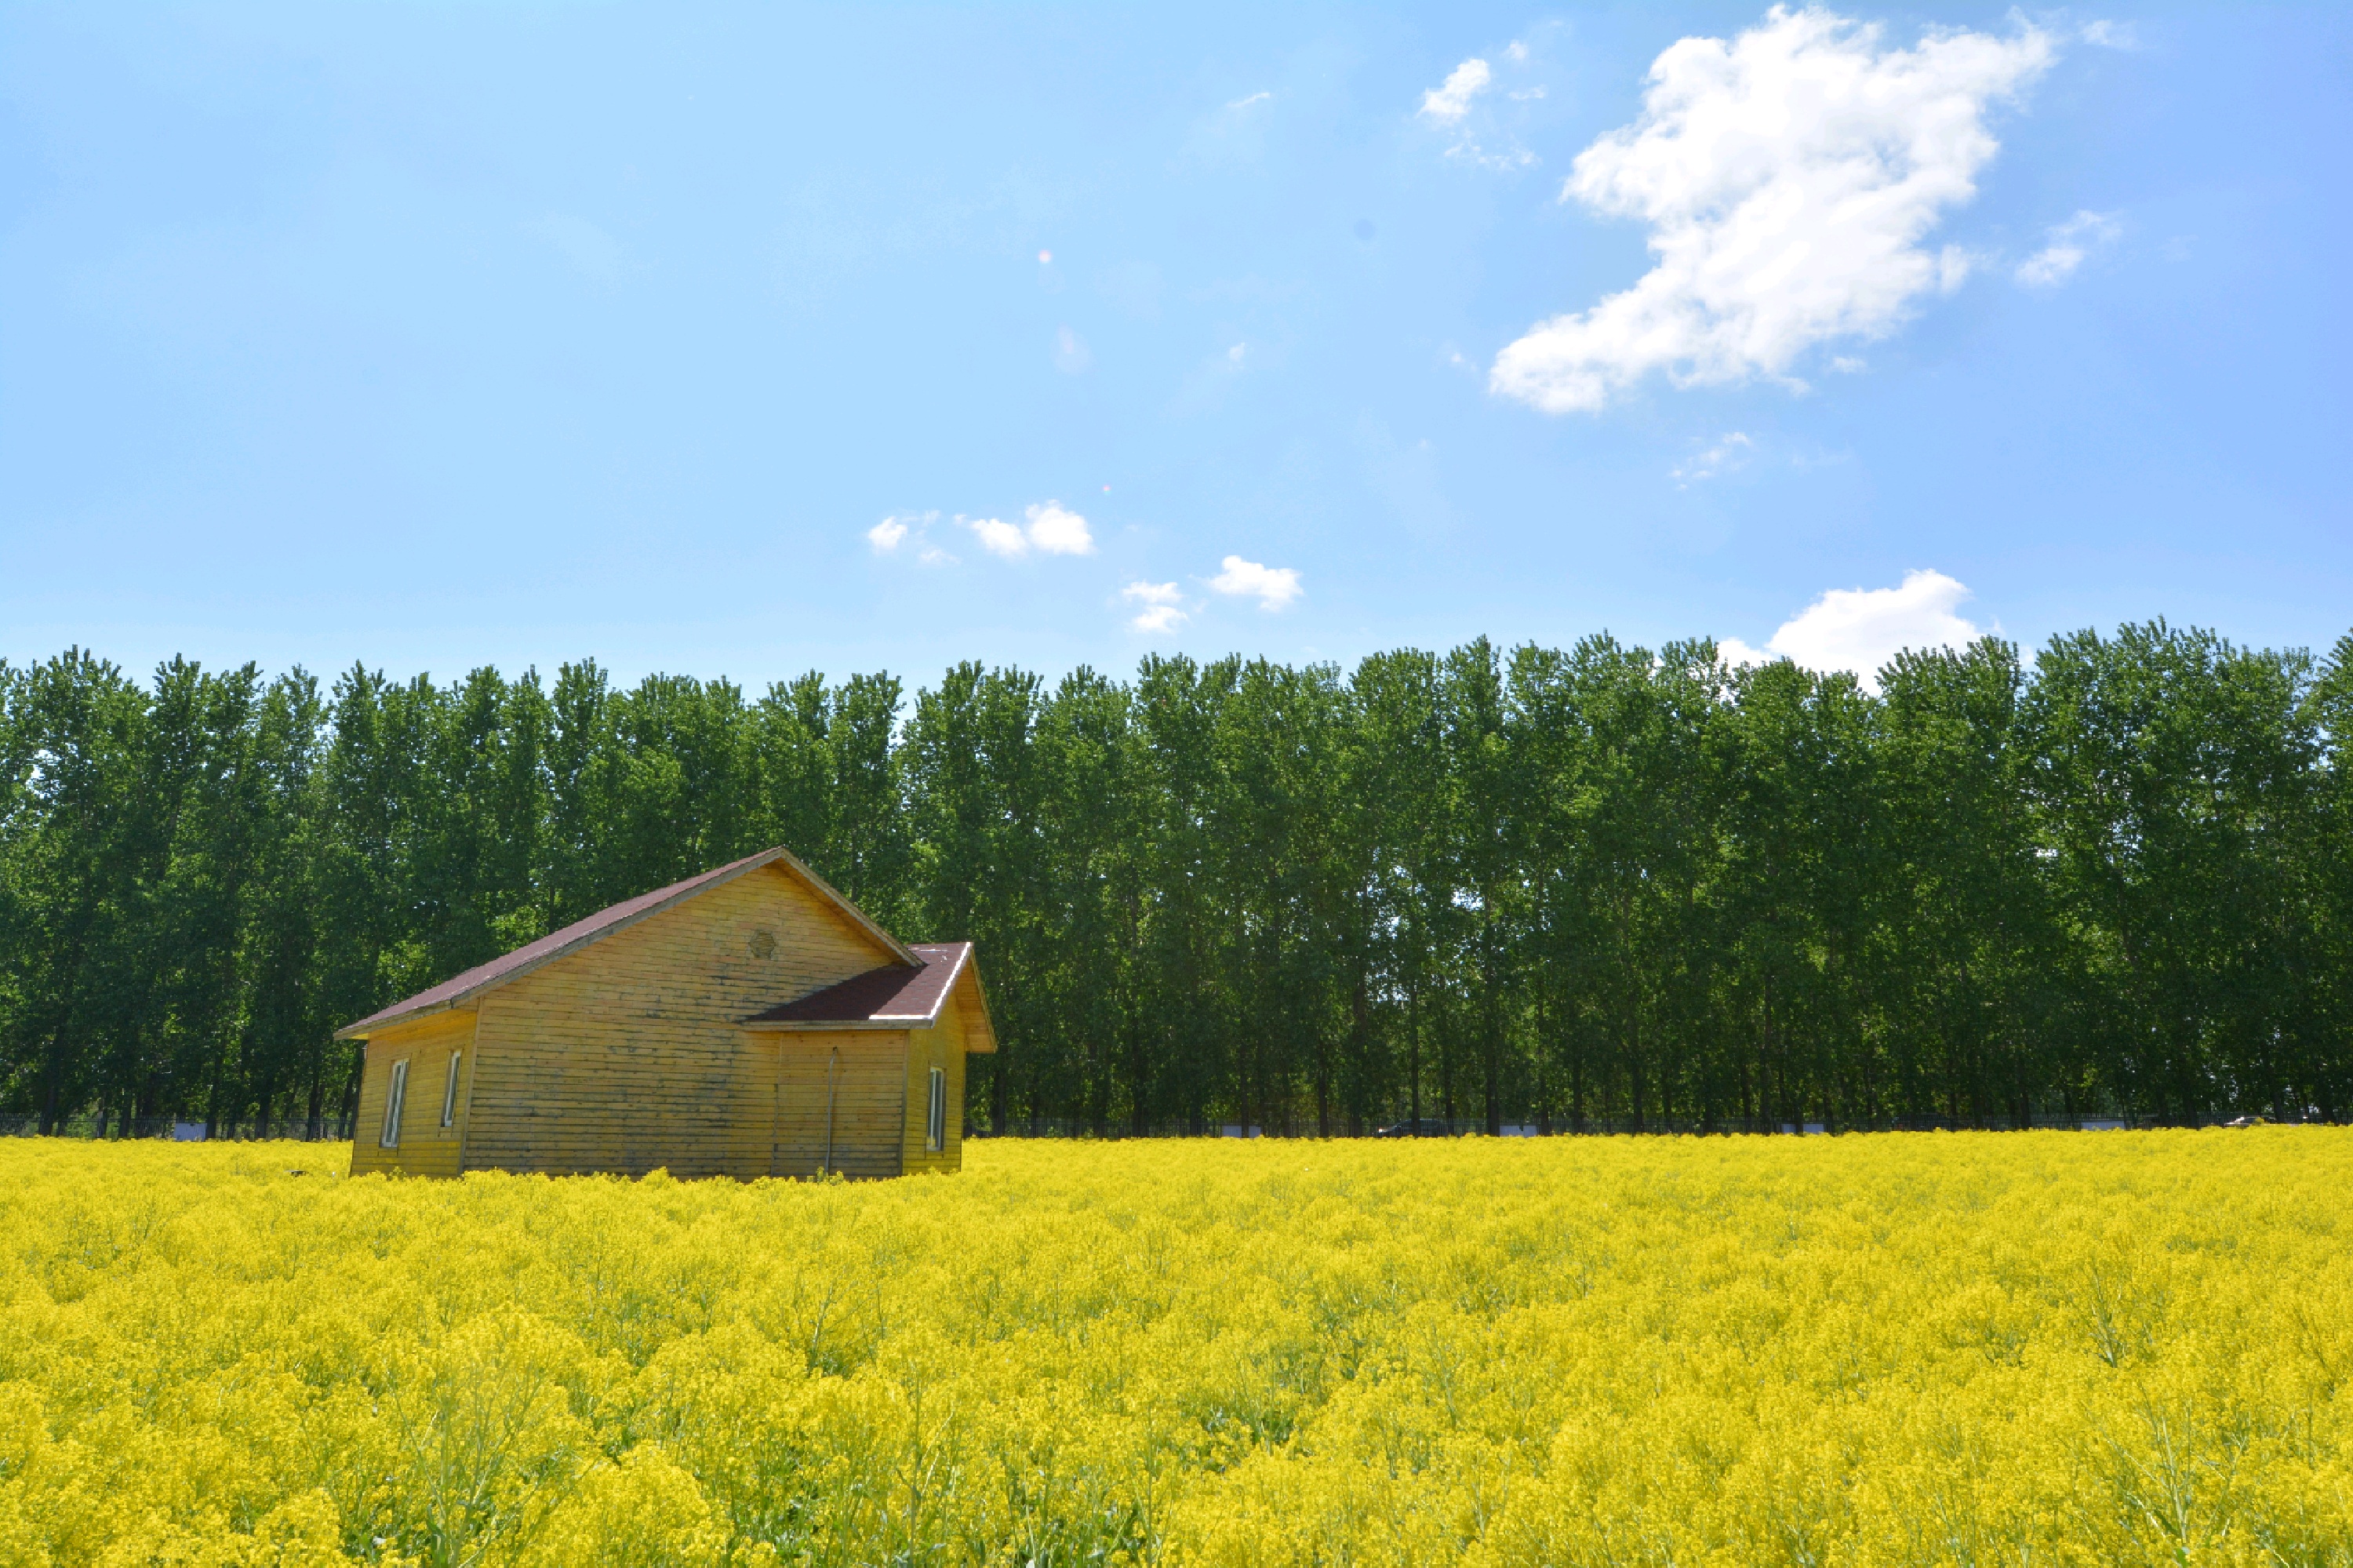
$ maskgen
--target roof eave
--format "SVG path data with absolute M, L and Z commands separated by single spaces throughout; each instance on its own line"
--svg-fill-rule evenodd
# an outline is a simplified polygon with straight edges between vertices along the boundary
M 905 1032 L 927 1027 L 927 1020 L 918 1014 L 895 1017 L 884 1016 L 858 1020 L 827 1021 L 780 1021 L 745 1020 L 738 1026 L 750 1031 L 783 1033 L 830 1033 L 852 1031 L 881 1032 Z
M 331 1038 L 338 1041 L 368 1039 L 375 1033 L 451 1011 L 471 1011 L 480 991 L 501 982 L 492 981 L 457 996 L 387 1016 L 377 1016 L 346 1026 L 334 1032 Z
M 367 1033 L 445 1009 L 467 1004 L 482 995 L 510 983 L 714 887 L 722 885 L 766 863 L 763 862 L 744 866 L 724 877 L 695 886 L 607 926 L 603 926 L 533 959 L 491 976 L 451 997 L 417 1008 L 371 1017 L 337 1032 L 336 1038 L 365 1038 Z

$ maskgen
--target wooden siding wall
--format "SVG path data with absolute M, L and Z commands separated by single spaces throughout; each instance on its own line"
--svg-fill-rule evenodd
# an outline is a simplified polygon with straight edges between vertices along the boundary
M 476 1013 L 469 1009 L 437 1013 L 380 1033 L 367 1040 L 363 1078 L 353 1129 L 353 1176 L 375 1171 L 455 1177 L 461 1169 L 467 1122 L 467 1105 L 475 1067 Z M 409 1063 L 397 1149 L 384 1149 L 379 1142 L 393 1064 L 403 1059 Z M 454 1126 L 440 1126 L 451 1052 L 462 1052 Z
M 921 1171 L 952 1172 L 961 1170 L 962 1112 L 964 1107 L 966 1026 L 958 998 L 951 997 L 932 1029 L 914 1032 L 909 1036 L 905 1086 L 906 1114 L 902 1132 L 902 1168 L 907 1174 Z M 942 1150 L 935 1152 L 927 1150 L 928 1078 L 931 1068 L 944 1068 L 946 1075 L 946 1134 Z
M 810 1177 L 824 1170 L 830 1105 L 832 1169 L 849 1178 L 892 1177 L 903 1173 L 902 1131 L 906 1113 L 908 1033 L 865 1031 L 777 1032 L 754 1035 L 775 1058 L 776 1139 L 770 1170 L 779 1176 Z
M 466 1169 L 641 1173 L 663 1166 L 678 1176 L 766 1176 L 776 1155 L 776 1036 L 742 1030 L 741 1018 L 892 960 L 885 950 L 805 888 L 789 872 L 774 865 L 756 870 L 595 942 L 482 998 L 478 1039 L 479 1069 L 465 1152 Z M 895 1110 L 882 1149 L 896 1164 Z M 900 1055 L 892 1054 L 889 1069 L 896 1097 Z

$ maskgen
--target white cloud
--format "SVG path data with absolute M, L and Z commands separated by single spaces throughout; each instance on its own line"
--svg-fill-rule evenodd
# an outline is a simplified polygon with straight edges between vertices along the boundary
M 1270 90 L 1261 90 L 1239 100 L 1229 102 L 1226 107 L 1229 110 L 1241 110 L 1272 99 L 1273 95 Z
M 1466 58 L 1440 87 L 1425 93 L 1419 112 L 1421 118 L 1450 130 L 1455 138 L 1444 152 L 1447 157 L 1481 167 L 1512 171 L 1537 164 L 1537 156 L 1520 143 L 1512 128 L 1521 118 L 1508 113 L 1499 119 L 1493 110 L 1493 95 L 1505 80 L 1523 76 L 1532 53 L 1525 40 L 1516 40 L 1501 51 L 1501 73 L 1483 58 Z M 1546 88 L 1540 83 L 1503 91 L 1504 100 L 1514 104 L 1544 99 Z
M 2096 19 L 2084 25 L 2079 35 L 2084 42 L 2093 46 L 2128 51 L 2138 48 L 2137 29 L 2133 23 L 2102 19 Z
M 865 533 L 874 553 L 881 555 L 896 553 L 910 538 L 922 545 L 929 525 L 941 515 L 937 511 L 895 513 L 886 516 Z
M 1209 586 L 1219 593 L 1230 596 L 1257 597 L 1263 610 L 1280 610 L 1302 594 L 1298 570 L 1290 567 L 1271 568 L 1230 554 L 1221 560 L 1222 571 L 1209 581 Z
M 1491 152 L 1479 143 L 1467 139 L 1447 149 L 1447 155 L 1483 167 L 1494 169 L 1513 169 L 1531 166 L 1537 162 L 1536 154 L 1524 147 L 1509 146 L 1500 152 Z
M 1141 605 L 1140 610 L 1129 622 L 1131 629 L 1142 632 L 1164 632 L 1171 630 L 1190 618 L 1182 608 L 1182 595 L 1175 583 L 1155 584 L 1139 580 L 1128 584 L 1122 591 L 1122 597 Z
M 1755 450 L 1756 442 L 1740 430 L 1727 433 L 1706 450 L 1672 470 L 1671 475 L 1682 488 L 1743 466 Z
M 1982 636 L 1981 629 L 1956 613 L 1957 607 L 1973 596 L 1959 581 L 1935 570 L 1913 570 L 1894 588 L 1830 590 L 1777 630 L 1761 652 L 1733 638 L 1719 641 L 1719 652 L 1727 662 L 1735 664 L 1764 662 L 1767 658 L 1786 657 L 1812 670 L 1854 672 L 1867 689 L 1876 690 L 1876 673 L 1903 650 L 1966 646 Z
M 1007 559 L 1019 559 L 1034 549 L 1048 555 L 1090 555 L 1095 546 L 1084 517 L 1052 501 L 1026 507 L 1027 528 L 995 518 L 957 519 L 972 531 L 985 550 Z
M 936 546 L 928 546 L 922 550 L 917 558 L 919 566 L 933 567 L 956 564 L 958 557 Z
M 1428 118 L 1449 124 L 1461 122 L 1468 112 L 1472 100 L 1490 84 L 1493 71 L 1484 58 L 1473 58 L 1465 60 L 1450 74 L 1442 85 L 1425 93 L 1419 112 Z
M 1579 154 L 1563 193 L 1600 214 L 1643 219 L 1657 265 L 1630 289 L 1539 324 L 1499 354 L 1490 388 L 1551 412 L 1597 409 L 1653 370 L 1682 385 L 1733 383 L 1760 374 L 1787 379 L 1799 355 L 1826 340 L 1884 336 L 1925 293 L 1958 284 L 1969 259 L 1953 248 L 1935 255 L 1920 243 L 1947 209 L 1971 198 L 1975 175 L 1999 148 L 1984 120 L 1989 105 L 2029 84 L 2053 56 L 2050 36 L 2030 26 L 2010 39 L 1968 31 L 1932 33 L 1912 50 L 1882 49 L 1879 30 L 1818 9 L 1776 9 L 1736 39 L 1683 38 L 1653 62 L 1640 119 L 1599 139 Z
M 1066 324 L 1058 330 L 1053 358 L 1057 368 L 1066 374 L 1081 374 L 1092 366 L 1091 351 L 1083 339 Z
M 1773 656 L 1765 652 L 1752 647 L 1738 638 L 1719 639 L 1717 645 L 1719 657 L 1725 663 L 1736 666 L 1751 666 L 1768 662 Z
M 963 520 L 976 535 L 983 547 L 991 553 L 1008 558 L 1019 558 L 1028 553 L 1029 542 L 1018 526 L 994 518 Z
M 1081 514 L 1062 507 L 1058 501 L 1050 501 L 1026 508 L 1029 543 L 1043 553 L 1060 555 L 1092 555 L 1095 546 L 1086 521 Z
M 2047 231 L 2045 247 L 2025 260 L 2015 270 L 2020 283 L 2035 288 L 2053 288 L 2072 275 L 2095 249 L 2111 241 L 2121 232 L 2121 226 L 2115 215 L 2084 210 Z

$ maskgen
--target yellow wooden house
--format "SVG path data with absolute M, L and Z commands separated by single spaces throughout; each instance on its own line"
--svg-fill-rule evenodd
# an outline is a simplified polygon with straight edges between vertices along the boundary
M 965 1054 L 997 1045 L 971 944 L 902 945 L 785 849 L 776 848 L 617 905 L 337 1031 L 366 1044 L 351 1170 L 448 1176 L 466 1171 L 642 1173 L 661 1167 L 677 1175 L 880 1177 L 960 1168 Z

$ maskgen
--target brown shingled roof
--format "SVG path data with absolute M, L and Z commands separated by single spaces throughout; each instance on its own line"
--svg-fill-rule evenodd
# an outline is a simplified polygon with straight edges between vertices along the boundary
M 780 863 L 885 948 L 917 963 L 917 952 L 900 944 L 788 851 L 778 846 L 614 905 L 492 960 L 461 973 L 336 1031 L 335 1039 L 364 1037 L 372 1029 L 405 1017 L 427 1013 L 460 1003 L 649 916 L 765 865 Z
M 922 962 L 913 967 L 896 965 L 879 968 L 744 1019 L 746 1026 L 860 1026 L 914 1029 L 932 1026 L 973 951 L 970 942 L 913 945 L 909 950 Z

